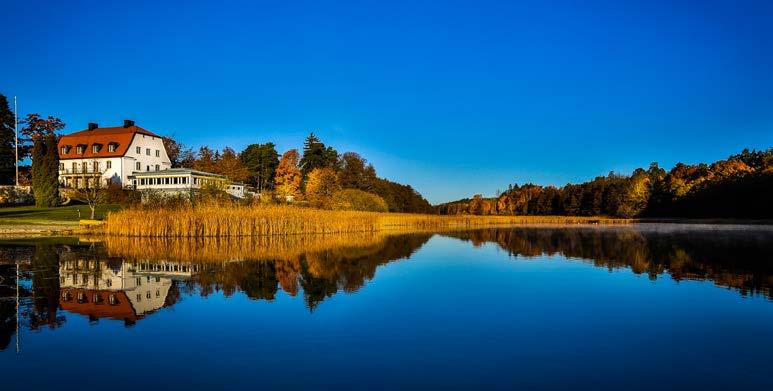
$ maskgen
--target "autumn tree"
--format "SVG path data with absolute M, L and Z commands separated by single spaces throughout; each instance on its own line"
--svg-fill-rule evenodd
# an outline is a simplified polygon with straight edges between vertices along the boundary
M 15 183 L 15 134 L 14 130 L 15 118 L 9 107 L 7 99 L 4 95 L 0 94 L 0 185 L 6 185 Z
M 272 189 L 277 168 L 279 164 L 279 156 L 273 143 L 269 142 L 264 144 L 250 144 L 240 155 L 240 159 L 247 169 L 249 173 L 248 182 L 261 192 L 265 189 Z
M 313 169 L 309 174 L 306 185 L 306 198 L 311 206 L 324 209 L 332 209 L 334 205 L 333 198 L 334 194 L 341 188 L 339 184 L 336 172 L 332 168 L 327 167 Z
M 310 133 L 304 142 L 303 155 L 300 161 L 300 167 L 304 178 L 313 170 L 317 168 L 335 167 L 337 164 L 338 155 L 335 149 L 326 146 L 314 133 Z
M 19 160 L 23 159 L 31 155 L 35 139 L 39 137 L 43 137 L 56 134 L 56 132 L 64 128 L 65 124 L 58 118 L 50 116 L 43 118 L 37 113 L 27 115 L 25 119 L 20 122 L 24 125 L 20 130 L 19 147 Z
M 181 155 L 184 149 L 183 145 L 179 143 L 171 137 L 162 137 L 162 141 L 165 149 L 170 160 L 172 167 L 179 167 Z
M 284 199 L 297 198 L 300 194 L 301 172 L 298 166 L 299 162 L 299 154 L 297 150 L 293 149 L 284 153 L 280 160 L 276 171 L 275 180 L 275 189 L 278 195 Z
M 225 176 L 233 181 L 242 182 L 246 181 L 249 176 L 249 172 L 233 149 L 229 147 L 225 147 L 218 160 L 212 172 Z
M 198 158 L 195 152 L 190 148 L 184 148 L 180 153 L 178 160 L 178 167 L 193 169 L 197 162 Z
M 376 176 L 375 168 L 357 153 L 353 152 L 346 152 L 341 156 L 340 163 L 339 180 L 342 187 L 369 191 L 373 189 Z
M 205 146 L 199 148 L 197 159 L 193 163 L 193 169 L 206 172 L 214 172 L 216 168 L 217 159 L 219 159 L 219 154 L 216 155 L 215 151 Z

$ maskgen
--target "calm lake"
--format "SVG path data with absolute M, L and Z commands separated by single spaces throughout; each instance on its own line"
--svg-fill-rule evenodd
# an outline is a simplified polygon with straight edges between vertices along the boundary
M 191 240 L 108 239 L 102 242 L 80 238 L 0 240 L 0 372 L 2 389 L 159 389 L 163 388 L 266 389 L 562 389 L 575 386 L 592 389 L 739 388 L 773 389 L 773 227 L 640 225 L 630 227 L 534 228 L 502 228 L 437 234 L 318 236 Z

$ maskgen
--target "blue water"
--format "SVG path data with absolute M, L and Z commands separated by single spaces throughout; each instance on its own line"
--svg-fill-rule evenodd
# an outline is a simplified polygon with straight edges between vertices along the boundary
M 701 230 L 677 233 L 635 228 L 611 233 L 598 228 L 577 234 L 536 228 L 520 230 L 421 236 L 405 249 L 410 255 L 389 259 L 387 246 L 400 247 L 392 238 L 365 257 L 378 264 L 355 288 L 343 289 L 361 270 L 341 273 L 321 300 L 310 300 L 302 282 L 296 293 L 269 278 L 273 299 L 248 298 L 243 287 L 204 283 L 195 276 L 171 279 L 180 297 L 131 321 L 70 312 L 54 302 L 57 321 L 32 322 L 36 313 L 47 320 L 50 313 L 34 307 L 34 275 L 44 273 L 35 260 L 42 246 L 34 241 L 4 244 L 21 260 L 21 283 L 30 294 L 23 297 L 18 351 L 14 330 L 0 354 L 1 389 L 138 389 L 142 388 L 221 389 L 563 389 L 577 387 L 592 389 L 772 389 L 770 354 L 773 350 L 773 302 L 770 294 L 773 236 L 763 228 L 760 232 Z M 76 242 L 48 244 L 62 263 L 74 249 L 99 258 L 92 244 L 85 244 Z M 641 259 L 628 262 L 620 256 L 629 252 L 649 254 L 642 258 L 656 272 L 638 270 Z M 14 268 L 6 250 L 3 268 L 7 283 Z M 4 309 L 9 307 L 16 290 L 4 290 Z M 212 275 L 220 275 L 230 264 L 213 267 Z M 596 259 L 576 256 L 585 253 L 602 252 Z M 299 282 L 312 280 L 303 272 L 297 273 Z M 114 265 L 133 261 L 112 259 Z M 683 277 L 688 262 L 689 278 Z M 734 252 L 745 258 L 732 259 Z

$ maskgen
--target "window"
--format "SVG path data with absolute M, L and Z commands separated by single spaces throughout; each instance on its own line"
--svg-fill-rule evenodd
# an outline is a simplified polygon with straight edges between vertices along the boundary
M 146 155 L 149 156 L 151 155 L 151 150 L 150 148 L 146 148 Z
M 111 153 L 116 151 L 116 145 L 117 144 L 112 143 L 108 144 L 108 152 L 112 152 Z
M 137 302 L 141 302 L 142 298 L 142 295 L 138 293 L 137 295 L 136 293 L 136 300 Z
M 150 166 L 146 166 L 146 171 L 150 172 L 148 171 L 150 171 Z
M 142 163 L 138 162 L 136 164 L 136 170 L 139 171 L 141 170 L 141 164 Z
M 93 171 L 94 172 L 99 172 L 99 162 L 95 161 L 92 163 Z
M 160 171 L 160 165 L 155 165 L 155 171 Z
M 107 161 L 106 163 L 106 167 L 107 169 L 111 169 L 112 167 L 111 168 L 112 164 L 111 164 L 112 162 L 111 161 Z
M 96 154 L 97 153 L 99 152 L 100 148 L 100 146 L 96 144 L 95 144 L 93 145 L 92 146 L 92 153 Z
M 65 165 L 64 163 L 60 163 L 60 171 L 64 171 L 65 169 Z
M 67 147 L 63 147 L 65 146 L 61 147 L 61 154 L 67 154 Z
M 84 150 L 84 147 L 82 146 L 77 146 L 76 149 L 76 153 L 79 154 L 83 154 Z
M 110 294 L 109 297 L 109 303 L 112 305 L 116 305 L 118 304 L 118 300 L 117 300 L 115 295 L 114 294 Z
M 106 286 L 109 287 L 112 285 L 112 281 L 111 279 L 107 279 L 106 282 Z
M 136 277 L 136 284 L 137 286 L 141 286 L 142 284 L 142 280 L 139 276 L 137 279 Z
M 156 292 L 156 296 L 157 298 L 160 297 L 160 290 L 157 289 Z
M 136 152 L 137 154 L 141 154 L 141 147 L 137 146 L 139 147 L 136 147 Z
M 146 297 L 147 299 L 151 299 L 151 292 L 149 291 L 146 292 Z
M 160 157 L 160 150 L 155 150 L 155 155 L 156 157 Z

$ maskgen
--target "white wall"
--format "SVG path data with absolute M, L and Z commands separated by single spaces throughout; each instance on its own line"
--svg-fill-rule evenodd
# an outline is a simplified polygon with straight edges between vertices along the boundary
M 136 172 L 155 171 L 155 166 L 158 165 L 160 170 L 171 168 L 171 163 L 165 149 L 161 138 L 136 133 L 126 154 L 123 158 L 123 177 L 124 179 Z M 136 162 L 140 163 L 141 169 L 136 171 Z M 150 155 L 147 154 L 147 149 L 150 149 Z M 160 156 L 156 157 L 157 149 Z M 140 152 L 136 153 L 139 146 Z
M 156 166 L 159 165 L 159 170 L 171 168 L 171 163 L 165 149 L 161 138 L 140 134 L 135 134 L 131 143 L 124 157 L 98 158 L 70 159 L 60 160 L 64 165 L 64 170 L 71 170 L 73 162 L 77 163 L 78 170 L 81 170 L 85 164 L 88 170 L 93 170 L 93 161 L 98 162 L 100 170 L 104 170 L 103 179 L 110 179 L 124 186 L 129 185 L 128 176 L 132 175 L 136 171 L 136 163 L 139 162 L 141 166 L 141 172 L 146 172 L 150 166 L 150 171 L 154 171 Z M 111 169 L 106 169 L 108 160 L 111 164 Z M 140 149 L 140 153 L 136 152 L 138 146 Z M 150 155 L 146 154 L 148 149 L 150 149 Z M 159 154 L 158 158 L 156 155 L 157 150 Z

